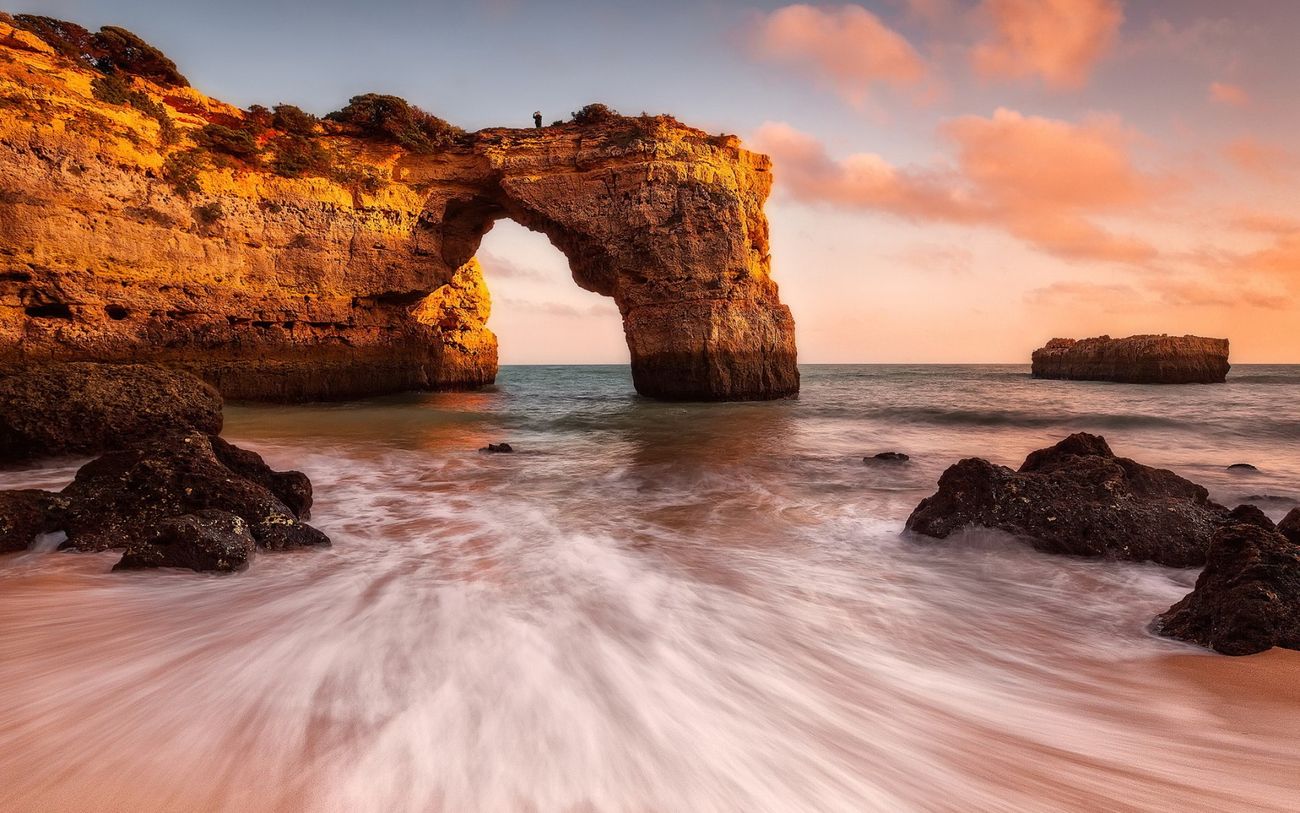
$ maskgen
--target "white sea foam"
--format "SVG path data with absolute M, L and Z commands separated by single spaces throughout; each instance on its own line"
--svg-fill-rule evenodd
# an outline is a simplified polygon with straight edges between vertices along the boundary
M 903 518 L 960 444 L 980 441 L 950 429 L 927 440 L 895 426 L 917 462 L 890 475 L 859 461 L 886 439 L 867 423 L 846 439 L 844 418 L 804 418 L 819 405 L 815 386 L 798 404 L 671 408 L 617 399 L 605 419 L 572 420 L 558 400 L 540 411 L 515 400 L 502 413 L 450 396 L 356 407 L 232 410 L 229 436 L 313 477 L 318 502 L 313 521 L 335 540 L 332 550 L 258 556 L 248 573 L 217 577 L 178 572 L 109 573 L 115 554 L 26 554 L 0 560 L 0 810 L 558 811 L 1287 810 L 1300 788 L 1294 652 L 1231 661 L 1150 636 L 1145 624 L 1189 589 L 1194 572 L 1045 556 L 991 532 L 932 544 L 900 537 Z M 2 475 L 3 485 L 56 485 L 67 469 Z M 506 438 L 523 451 L 513 456 L 476 454 L 477 445 Z M 1035 430 L 1008 443 L 1001 428 L 999 453 L 1012 458 L 1036 441 Z

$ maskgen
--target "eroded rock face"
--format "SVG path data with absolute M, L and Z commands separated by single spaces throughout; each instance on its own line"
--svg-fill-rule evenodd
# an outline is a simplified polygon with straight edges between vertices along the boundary
M 258 546 L 275 551 L 330 543 L 324 534 L 303 522 L 311 503 L 310 483 L 301 472 L 273 472 L 256 453 L 238 449 L 214 436 L 196 432 L 167 434 L 101 457 L 83 466 L 60 495 L 68 502 L 58 526 L 68 534 L 63 547 L 89 551 L 135 546 L 151 542 L 162 521 L 213 508 L 241 518 Z
M 1278 531 L 1293 543 L 1300 545 L 1300 508 L 1293 508 L 1283 519 L 1277 526 Z
M 255 552 L 255 542 L 245 521 L 235 514 L 213 509 L 204 509 L 197 512 L 163 520 L 151 538 L 129 544 L 121 560 L 114 566 L 113 570 L 133 570 L 166 567 L 184 568 L 199 571 L 232 572 L 246 569 Z
M 1224 526 L 1213 538 L 1207 563 L 1192 592 L 1156 619 L 1154 627 L 1159 634 L 1207 647 L 1227 655 L 1248 655 L 1276 647 L 1300 649 L 1300 546 L 1275 531 L 1257 524 L 1232 523 Z
M 118 365 L 87 363 L 52 363 L 0 369 L 0 464 L 65 454 L 89 454 L 123 447 L 166 431 L 191 429 L 215 435 L 223 426 L 222 399 L 215 389 L 187 373 L 142 365 Z
M 1152 468 L 1114 455 L 1103 438 L 1079 432 L 1052 447 L 1031 453 L 1017 472 L 978 458 L 965 459 L 946 470 L 940 479 L 938 492 L 922 501 L 907 520 L 907 530 L 942 539 L 968 527 L 996 528 L 1027 540 L 1037 549 L 1052 553 L 1149 561 L 1181 567 L 1204 564 L 1211 539 L 1229 511 L 1209 500 L 1207 490 L 1166 470 Z
M 58 495 L 38 490 L 18 490 L 14 491 L 0 491 L 0 554 L 27 550 L 40 534 L 53 532 L 59 529 L 62 515 L 67 506 L 66 501 Z
M 1032 373 L 1035 378 L 1105 381 L 1124 383 L 1159 384 L 1223 383 L 1229 370 L 1229 340 L 1191 336 L 1140 335 L 1117 339 L 1105 336 L 1080 340 L 1056 338 L 1032 354 Z
M 132 105 L 102 101 L 91 89 L 99 75 L 76 59 L 31 45 L 32 37 L 0 23 L 0 91 L 7 103 L 0 130 L 0 362 L 58 359 L 157 362 L 192 371 L 231 398 L 286 400 L 350 397 L 398 390 L 476 387 L 494 380 L 497 340 L 486 327 L 490 301 L 474 253 L 496 219 L 509 218 L 544 234 L 567 256 L 577 285 L 614 298 L 622 314 L 637 390 L 649 396 L 674 399 L 750 399 L 786 396 L 798 391 L 793 321 L 769 274 L 768 229 L 762 208 L 772 180 L 768 158 L 743 150 L 735 137 L 714 137 L 665 117 L 623 118 L 529 130 L 491 129 L 461 137 L 433 152 L 412 152 L 329 121 L 318 125 L 311 141 L 335 166 L 321 176 L 283 177 L 262 164 L 221 159 L 194 169 L 195 135 L 203 125 L 240 126 L 247 114 L 186 87 L 167 87 L 137 75 L 127 87 L 152 101 L 168 124 Z
M 248 565 L 256 547 L 278 550 L 331 544 L 327 536 L 305 522 L 312 503 L 311 483 L 301 472 L 272 470 L 257 454 L 201 432 L 169 432 L 104 455 L 80 468 L 73 482 L 59 493 L 32 490 L 0 492 L 0 553 L 26 550 L 40 534 L 61 531 L 68 537 L 60 547 L 85 551 L 126 549 L 115 569 L 174 567 L 205 571 L 237 572 Z

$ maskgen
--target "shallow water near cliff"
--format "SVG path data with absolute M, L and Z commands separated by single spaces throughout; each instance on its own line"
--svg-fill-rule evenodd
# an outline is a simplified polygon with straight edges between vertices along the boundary
M 1293 810 L 1300 791 L 1300 653 L 1281 651 L 1232 660 L 1148 635 L 1147 623 L 1190 589 L 1196 571 L 1045 556 L 987 532 L 937 544 L 902 537 L 903 520 L 948 464 L 973 454 L 1011 465 L 1074 430 L 1102 432 L 1118 453 L 1179 471 L 1229 505 L 1251 499 L 1276 518 L 1300 502 L 1300 367 L 1236 367 L 1226 386 L 1158 387 L 1034 381 L 1018 366 L 807 366 L 799 400 L 752 404 L 672 405 L 639 399 L 623 367 L 506 367 L 489 393 L 409 395 L 351 404 L 228 408 L 227 438 L 312 477 L 317 501 L 312 521 L 335 540 L 332 550 L 259 556 L 246 574 L 219 577 L 180 572 L 110 574 L 116 555 L 33 552 L 0 557 L 0 810 L 114 810 L 531 811 Z M 62 486 L 76 469 L 75 461 L 0 475 L 0 488 Z M 863 463 L 862 456 L 897 449 L 913 456 L 909 464 Z M 516 455 L 478 454 L 480 445 L 509 440 Z M 1257 465 L 1257 473 L 1227 472 L 1238 461 Z

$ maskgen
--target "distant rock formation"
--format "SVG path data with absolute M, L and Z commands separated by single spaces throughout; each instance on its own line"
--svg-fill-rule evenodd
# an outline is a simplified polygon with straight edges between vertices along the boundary
M 171 430 L 195 430 L 216 435 L 223 427 L 223 400 L 215 389 L 188 373 L 143 365 L 77 362 L 37 364 L 0 370 L 0 465 L 59 455 L 90 454 L 117 449 Z
M 494 381 L 497 365 L 496 337 L 486 328 L 490 299 L 475 253 L 494 221 L 505 217 L 546 235 L 567 258 L 577 285 L 613 298 L 620 308 L 637 391 L 664 399 L 729 400 L 782 397 L 799 390 L 793 320 L 769 274 L 768 225 L 762 210 L 772 184 L 770 159 L 744 150 L 735 136 L 711 136 L 666 116 L 625 117 L 592 105 L 559 126 L 466 133 L 394 97 L 368 94 L 321 121 L 292 106 L 241 110 L 193 90 L 166 57 L 119 28 L 94 32 L 48 18 L 0 16 L 0 306 L 0 363 L 69 360 L 158 363 L 191 371 L 231 398 L 286 400 L 341 398 L 410 389 L 472 388 Z
M 1104 381 L 1123 383 L 1164 384 L 1223 383 L 1230 368 L 1228 340 L 1192 336 L 1139 335 L 1118 339 L 1105 336 L 1080 340 L 1056 338 L 1032 353 L 1032 373 L 1035 378 Z
M 965 528 L 978 527 L 997 529 L 1027 540 L 1034 548 L 1044 552 L 1152 562 L 1180 567 L 1203 565 L 1213 535 L 1229 514 L 1227 509 L 1209 500 L 1206 489 L 1167 470 L 1149 467 L 1115 455 L 1101 436 L 1080 433 L 1069 436 L 1054 446 L 1031 453 L 1017 472 L 976 457 L 963 460 L 942 473 L 937 493 L 923 500 L 907 520 L 908 531 L 943 539 Z

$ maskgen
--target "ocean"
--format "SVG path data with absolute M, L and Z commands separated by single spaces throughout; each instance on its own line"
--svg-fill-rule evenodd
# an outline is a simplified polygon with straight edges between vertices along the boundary
M 1026 366 L 807 365 L 799 399 L 761 403 L 668 404 L 638 398 L 624 366 L 503 367 L 495 387 L 479 393 L 411 394 L 343 404 L 228 406 L 225 436 L 278 467 L 305 470 L 316 487 L 312 523 L 333 537 L 332 549 L 258 555 L 248 572 L 227 577 L 180 572 L 109 573 L 118 555 L 57 553 L 44 549 L 0 557 L 0 810 L 624 811 L 1296 810 L 1300 787 L 1300 652 L 1278 650 L 1235 660 L 1151 635 L 1149 621 L 1191 590 L 1197 571 L 1044 555 L 992 531 L 942 541 L 908 538 L 903 521 L 948 465 L 970 455 L 1017 467 L 1027 453 L 1079 430 L 1103 434 L 1118 454 L 1183 474 L 1229 506 L 1250 500 L 1276 519 L 1300 503 L 1300 366 L 1235 366 L 1226 385 L 1161 387 L 1031 380 Z M 0 488 L 64 486 L 81 460 L 0 473 Z M 904 464 L 862 461 L 886 450 L 911 455 Z M 515 454 L 480 454 L 487 443 L 510 442 Z

